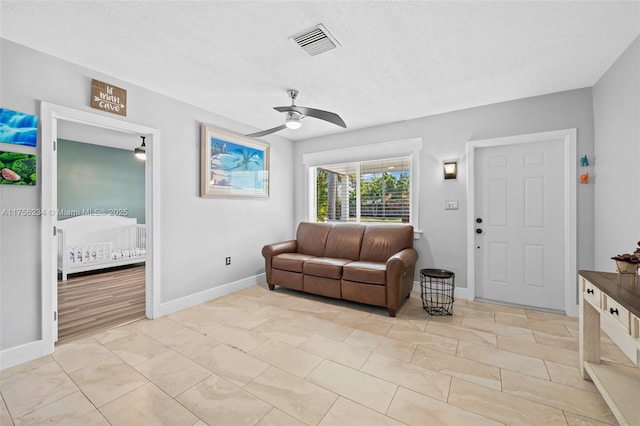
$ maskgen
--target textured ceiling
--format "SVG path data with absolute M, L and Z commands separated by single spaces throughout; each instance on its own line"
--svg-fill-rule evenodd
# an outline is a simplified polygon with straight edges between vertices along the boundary
M 279 126 L 285 116 L 272 108 L 289 104 L 286 88 L 299 89 L 298 105 L 334 111 L 346 121 L 348 130 L 311 118 L 304 120 L 302 130 L 284 130 L 278 134 L 292 141 L 503 101 L 592 86 L 640 32 L 640 1 L 506 1 L 320 1 L 164 1 L 120 2 L 108 1 L 0 1 L 0 36 L 33 48 L 203 108 L 246 124 L 248 132 Z M 308 56 L 288 38 L 319 23 L 323 23 L 341 44 L 341 48 L 313 57 Z

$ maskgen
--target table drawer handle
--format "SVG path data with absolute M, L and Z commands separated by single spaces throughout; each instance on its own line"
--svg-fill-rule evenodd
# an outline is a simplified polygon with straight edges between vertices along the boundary
M 619 313 L 618 309 L 610 308 L 609 311 L 611 314 L 615 314 L 618 315 Z
M 586 290 L 587 294 L 593 294 L 594 292 L 594 290 L 592 289 L 588 289 Z

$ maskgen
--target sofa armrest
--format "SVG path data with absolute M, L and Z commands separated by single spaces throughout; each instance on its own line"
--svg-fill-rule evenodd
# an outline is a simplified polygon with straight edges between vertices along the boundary
M 418 252 L 413 248 L 407 248 L 395 254 L 388 259 L 386 263 L 387 267 L 386 287 L 387 297 L 387 305 L 390 316 L 395 316 L 396 312 L 404 298 L 409 295 L 413 287 L 413 281 L 415 269 L 415 265 L 418 259 Z
M 262 254 L 265 259 L 275 256 L 282 253 L 287 253 L 296 252 L 297 244 L 296 240 L 291 240 L 287 241 L 281 242 L 265 245 L 262 250 Z
M 414 266 L 417 262 L 418 258 L 418 254 L 416 250 L 412 248 L 407 248 L 397 253 L 390 257 L 387 261 L 387 270 L 392 274 L 397 274 L 402 273 L 408 268 Z
M 297 240 L 290 240 L 288 241 L 281 242 L 265 245 L 262 250 L 262 254 L 265 260 L 265 272 L 268 285 L 269 283 L 269 288 L 273 290 L 273 284 L 271 280 L 272 270 L 272 258 L 277 255 L 283 253 L 291 253 L 296 252 L 297 246 Z

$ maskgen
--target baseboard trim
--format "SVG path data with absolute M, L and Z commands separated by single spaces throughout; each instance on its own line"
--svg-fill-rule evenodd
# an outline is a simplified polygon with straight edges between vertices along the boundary
M 566 312 L 564 313 L 568 316 L 573 317 L 578 317 L 579 315 L 579 305 L 577 304 L 568 304 L 566 307 Z
M 197 293 L 167 302 L 160 303 L 158 311 L 160 317 L 201 304 L 209 301 L 235 292 L 252 286 L 258 284 L 266 282 L 266 275 L 263 273 L 219 286 Z
M 469 288 L 460 288 L 456 287 L 454 290 L 454 297 L 458 299 L 473 300 L 474 300 L 474 296 L 470 290 Z
M 454 299 L 474 300 L 474 297 L 469 289 L 470 288 L 466 288 L 454 287 Z M 420 293 L 421 290 L 419 281 L 414 281 L 413 284 L 413 291 Z
M 0 370 L 8 369 L 12 367 L 44 356 L 49 355 L 53 352 L 53 348 L 51 348 L 51 344 L 47 344 L 42 340 L 35 341 L 0 351 Z

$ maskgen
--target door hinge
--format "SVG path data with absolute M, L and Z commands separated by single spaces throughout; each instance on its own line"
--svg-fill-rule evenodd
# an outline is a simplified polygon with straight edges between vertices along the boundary
M 57 227 L 55 226 L 53 226 L 53 236 L 56 236 L 57 234 Z
M 56 140 L 53 140 L 53 151 L 56 151 Z
M 57 321 L 57 311 L 55 311 L 53 312 L 54 316 L 54 321 Z

